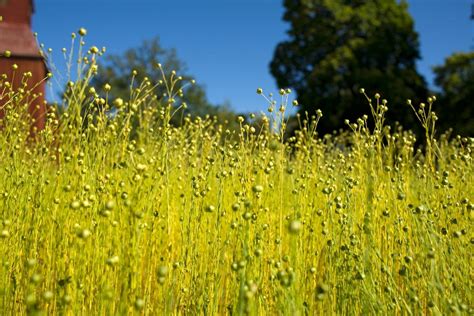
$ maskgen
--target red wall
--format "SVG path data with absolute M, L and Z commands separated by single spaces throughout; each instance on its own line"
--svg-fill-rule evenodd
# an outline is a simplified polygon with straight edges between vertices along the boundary
M 12 57 L 8 59 L 0 58 L 0 75 L 5 73 L 8 77 L 8 80 L 11 82 L 13 72 L 12 65 L 17 64 L 18 68 L 15 72 L 15 78 L 14 76 L 13 86 L 15 90 L 21 85 L 21 80 L 24 73 L 29 71 L 32 72 L 32 77 L 29 78 L 27 82 L 28 84 L 27 89 L 29 90 L 46 77 L 46 69 L 43 61 L 39 59 L 27 58 L 18 58 Z M 31 102 L 32 98 L 25 101 L 29 103 L 29 109 L 30 113 L 35 120 L 34 125 L 39 131 L 45 127 L 46 115 L 46 105 L 44 104 L 45 96 L 45 82 L 44 82 L 30 92 L 32 94 L 43 94 Z M 5 99 L 0 100 L 0 119 L 4 117 L 5 113 L 4 112 L 3 106 L 7 100 Z M 38 105 L 39 109 L 36 108 Z
M 32 0 L 7 0 L 6 6 L 0 6 L 0 14 L 3 18 L 4 23 L 11 23 L 20 24 L 31 25 L 31 16 L 33 11 L 32 4 Z

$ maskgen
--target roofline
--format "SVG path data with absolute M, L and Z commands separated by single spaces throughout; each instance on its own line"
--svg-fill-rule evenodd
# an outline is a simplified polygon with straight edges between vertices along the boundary
M 27 54 L 16 54 L 13 52 L 12 51 L 10 57 L 7 58 L 9 59 L 13 58 L 30 59 L 40 59 L 44 60 L 44 57 L 40 55 L 40 53 L 37 54 L 39 55 Z
M 11 53 L 13 54 L 8 58 L 4 58 L 0 57 L 0 59 L 2 59 L 11 60 L 15 58 L 20 59 L 39 60 L 41 60 L 43 65 L 44 65 L 45 71 L 46 73 L 50 72 L 50 70 L 44 57 L 40 55 L 35 55 L 19 54 L 15 54 Z

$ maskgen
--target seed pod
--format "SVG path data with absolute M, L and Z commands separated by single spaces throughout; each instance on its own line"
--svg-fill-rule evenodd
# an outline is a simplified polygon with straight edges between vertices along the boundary
M 80 230 L 77 234 L 78 237 L 82 239 L 87 239 L 91 234 L 90 230 L 86 229 L 82 229 L 84 230 Z
M 106 264 L 110 265 L 111 266 L 112 266 L 118 263 L 119 262 L 119 258 L 118 256 L 114 256 L 110 258 L 109 257 L 106 261 Z
M 108 200 L 105 205 L 105 208 L 108 210 L 112 210 L 115 206 L 115 202 L 112 200 Z
M 252 187 L 252 191 L 255 193 L 261 193 L 263 190 L 263 186 L 261 185 L 256 185 Z
M 205 211 L 211 213 L 215 211 L 215 207 L 212 205 L 208 205 L 205 209 Z
M 143 299 L 137 298 L 134 304 L 136 310 L 142 310 L 145 305 L 145 301 Z
M 157 273 L 159 277 L 166 277 L 168 273 L 168 267 L 163 265 L 158 267 Z
M 302 227 L 302 223 L 298 220 L 294 220 L 289 223 L 288 229 L 291 234 L 298 234 L 300 231 Z

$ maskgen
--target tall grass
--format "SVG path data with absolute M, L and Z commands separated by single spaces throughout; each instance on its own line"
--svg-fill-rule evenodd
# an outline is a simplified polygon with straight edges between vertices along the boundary
M 0 135 L 0 272 L 0 309 L 6 314 L 110 315 L 115 314 L 278 314 L 301 315 L 356 314 L 467 314 L 473 312 L 472 226 L 474 203 L 473 138 L 437 138 L 427 130 L 428 151 L 417 150 L 414 134 L 401 128 L 391 129 L 383 124 L 388 105 L 377 95 L 374 101 L 366 94 L 375 125 L 367 115 L 348 123 L 348 130 L 340 134 L 317 136 L 317 121 L 324 118 L 321 112 L 298 117 L 300 129 L 293 137 L 285 138 L 289 90 L 282 90 L 277 98 L 265 95 L 269 103 L 269 113 L 255 116 L 252 123 L 239 116 L 240 130 L 233 131 L 209 118 L 182 117 L 182 126 L 176 127 L 169 123 L 186 106 L 178 103 L 182 80 L 177 74 L 163 74 L 166 96 L 156 96 L 151 82 L 136 82 L 132 73 L 130 100 L 112 100 L 107 86 L 101 91 L 89 87 L 100 52 L 94 47 L 78 56 L 78 78 L 70 79 L 62 105 L 48 114 L 46 128 L 30 137 L 25 103 L 29 89 L 12 89 L 4 76 L 0 80 L 0 94 L 10 99 Z

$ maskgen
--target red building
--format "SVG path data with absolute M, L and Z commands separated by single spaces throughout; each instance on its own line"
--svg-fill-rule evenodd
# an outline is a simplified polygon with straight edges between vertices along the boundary
M 6 74 L 14 89 L 19 88 L 24 73 L 31 71 L 32 75 L 27 82 L 30 89 L 43 80 L 43 83 L 39 85 L 32 91 L 31 95 L 36 94 L 40 96 L 36 98 L 28 100 L 30 113 L 35 120 L 34 126 L 39 129 L 44 129 L 46 117 L 46 106 L 44 102 L 45 88 L 45 84 L 44 79 L 47 74 L 47 67 L 38 47 L 35 38 L 31 29 L 31 18 L 34 11 L 34 7 L 33 0 L 0 0 L 0 16 L 4 19 L 0 24 L 0 75 Z M 0 103 L 0 119 L 5 116 L 3 106 L 7 100 L 4 96 Z M 18 66 L 13 77 L 13 66 L 15 63 Z M 7 50 L 10 54 L 5 54 Z

